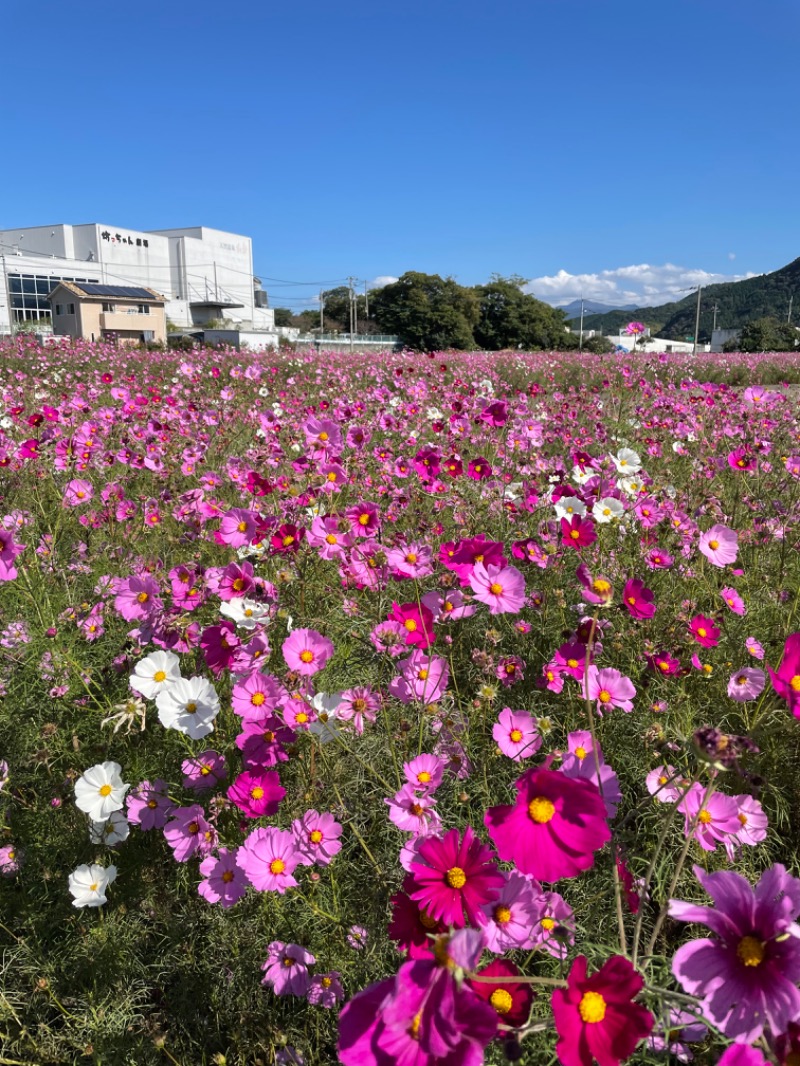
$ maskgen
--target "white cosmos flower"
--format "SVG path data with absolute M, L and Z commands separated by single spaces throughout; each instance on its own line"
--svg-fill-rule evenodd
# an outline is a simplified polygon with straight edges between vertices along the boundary
M 621 518 L 624 513 L 624 508 L 618 499 L 610 497 L 606 497 L 597 501 L 592 508 L 592 515 L 598 523 L 605 524 Z
M 443 413 L 436 407 L 428 407 L 426 413 L 428 419 L 432 421 L 441 421 L 444 417 Z
M 106 888 L 116 879 L 117 873 L 116 867 L 112 865 L 106 868 L 98 864 L 84 865 L 76 868 L 69 876 L 69 890 L 73 897 L 73 906 L 80 908 L 85 907 L 98 907 L 106 903 Z
M 200 739 L 213 731 L 213 721 L 220 709 L 219 698 L 213 686 L 206 678 L 194 677 L 189 679 L 180 679 L 156 697 L 159 719 L 165 728 L 173 728 L 187 735 L 192 739 Z
M 122 782 L 120 765 L 112 760 L 96 765 L 87 770 L 75 783 L 76 806 L 94 821 L 104 821 L 115 811 L 119 810 L 123 807 L 125 794 L 131 786 Z
M 559 519 L 564 518 L 570 519 L 576 515 L 582 517 L 586 516 L 587 510 L 586 505 L 579 498 L 572 496 L 563 496 L 554 503 L 556 514 Z
M 328 694 L 319 692 L 310 701 L 317 714 L 317 719 L 309 724 L 308 731 L 316 736 L 321 743 L 326 743 L 339 736 L 336 720 L 338 716 L 338 707 L 341 702 L 342 692 Z
M 581 486 L 593 478 L 592 477 L 596 476 L 596 471 L 588 467 L 582 469 L 579 465 L 575 465 L 572 472 L 571 479 Z
M 90 826 L 90 841 L 95 844 L 105 844 L 112 847 L 119 843 L 123 842 L 128 838 L 130 831 L 130 826 L 124 814 L 120 811 L 114 811 L 106 821 L 92 822 Z
M 645 488 L 643 483 L 639 478 L 631 476 L 619 479 L 617 482 L 617 488 L 624 492 L 631 497 L 635 497 Z
M 148 699 L 155 699 L 160 692 L 181 678 L 179 658 L 173 652 L 160 650 L 152 653 L 137 663 L 129 680 L 130 687 L 136 692 Z
M 237 625 L 246 630 L 255 629 L 256 625 L 265 618 L 269 616 L 269 606 L 244 598 L 235 598 L 221 604 L 220 609 L 221 614 L 231 619 Z
M 615 465 L 618 472 L 626 476 L 638 473 L 641 469 L 641 462 L 637 453 L 628 448 L 621 448 L 616 456 L 611 454 L 610 458 Z

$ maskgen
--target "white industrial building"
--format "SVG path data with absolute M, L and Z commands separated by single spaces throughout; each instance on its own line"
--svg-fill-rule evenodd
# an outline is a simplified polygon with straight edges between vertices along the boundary
M 49 291 L 61 280 L 109 285 L 143 286 L 165 295 L 167 320 L 183 331 L 222 320 L 247 333 L 250 346 L 275 346 L 278 340 L 273 311 L 267 307 L 267 297 L 253 271 L 252 240 L 248 237 L 202 226 L 158 231 L 137 231 L 96 223 L 80 225 L 61 224 L 0 231 L 0 259 L 3 275 L 0 291 L 0 334 L 7 334 L 20 324 L 38 322 L 44 330 L 50 325 Z

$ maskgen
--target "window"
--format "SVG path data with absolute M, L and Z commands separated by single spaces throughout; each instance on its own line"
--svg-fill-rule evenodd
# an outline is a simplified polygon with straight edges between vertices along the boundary
M 46 323 L 51 317 L 48 295 L 60 281 L 72 281 L 72 277 L 57 275 L 31 275 L 15 273 L 8 273 L 8 285 L 14 322 L 37 320 Z M 87 277 L 86 281 L 95 283 L 100 279 Z M 59 305 L 61 309 L 60 313 L 65 314 L 65 305 Z
M 138 314 L 150 314 L 150 309 L 148 304 L 139 304 L 138 307 Z
M 108 313 L 115 313 L 115 305 L 112 303 L 103 303 L 102 308 L 103 312 Z
M 69 309 L 68 312 L 71 316 L 75 314 L 75 304 L 71 302 L 68 306 Z
M 63 306 L 60 304 L 56 304 L 56 315 L 60 317 L 63 313 Z

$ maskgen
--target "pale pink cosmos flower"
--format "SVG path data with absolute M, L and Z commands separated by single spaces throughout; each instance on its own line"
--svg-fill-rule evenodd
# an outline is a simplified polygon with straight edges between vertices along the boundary
M 403 764 L 403 771 L 407 781 L 414 789 L 427 794 L 431 794 L 438 788 L 442 781 L 445 767 L 444 761 L 432 754 L 422 753 L 413 759 Z
M 738 553 L 738 536 L 736 532 L 721 524 L 716 524 L 707 531 L 701 534 L 698 547 L 700 551 L 709 561 L 713 565 L 721 568 L 736 561 Z
M 525 583 L 523 575 L 514 566 L 485 565 L 481 562 L 476 562 L 473 567 L 469 580 L 476 599 L 488 606 L 490 614 L 511 613 L 518 613 L 525 604 Z
M 283 655 L 288 667 L 302 676 L 310 676 L 322 669 L 327 663 L 333 654 L 334 646 L 330 640 L 315 630 L 303 628 L 293 630 L 289 637 L 284 641 L 282 647 Z
M 392 798 L 383 800 L 389 807 L 389 819 L 402 831 L 412 833 L 417 836 L 430 834 L 438 829 L 441 823 L 435 804 L 435 798 L 428 794 L 418 794 L 413 785 L 408 782 Z
M 80 506 L 86 504 L 93 498 L 94 492 L 91 482 L 81 479 L 73 479 L 65 486 L 63 501 L 65 506 L 74 507 Z
M 759 668 L 744 668 L 732 673 L 728 683 L 727 690 L 729 697 L 738 702 L 744 702 L 757 698 L 763 692 L 766 682 L 766 674 Z
M 286 890 L 297 886 L 297 882 L 292 875 L 300 861 L 300 856 L 292 833 L 272 827 L 267 828 L 261 827 L 256 829 L 247 836 L 236 854 L 236 862 L 244 872 L 251 885 L 261 891 L 274 891 L 284 895 Z
M 763 660 L 765 655 L 764 647 L 754 637 L 747 637 L 745 641 L 745 646 L 750 655 L 759 660 Z
M 613 668 L 599 669 L 592 664 L 588 669 L 588 675 L 582 683 L 583 698 L 596 701 L 597 714 L 602 715 L 604 711 L 617 707 L 628 713 L 633 710 L 632 700 L 636 693 L 636 689 L 631 680 Z
M 747 609 L 742 598 L 736 590 L 730 587 L 726 587 L 721 590 L 720 594 L 726 604 L 732 612 L 738 615 L 743 616 L 747 613 Z
M 221 847 L 217 856 L 209 855 L 200 864 L 199 871 L 203 878 L 198 887 L 198 893 L 211 904 L 219 903 L 226 909 L 232 906 L 246 893 L 247 881 L 244 872 L 236 863 L 236 852 L 230 852 L 228 848 Z
M 660 765 L 649 772 L 646 778 L 646 787 L 648 791 L 659 803 L 674 803 L 679 800 L 685 788 L 674 767 L 670 765 Z
M 275 941 L 269 944 L 267 960 L 261 968 L 265 973 L 262 984 L 273 989 L 276 995 L 281 996 L 287 995 L 304 996 L 308 991 L 311 980 L 307 967 L 316 963 L 315 957 L 300 945 Z
M 706 798 L 706 787 L 696 782 L 687 792 L 677 807 L 685 816 L 684 832 L 688 835 L 691 831 L 692 824 L 696 822 L 694 838 L 703 850 L 714 851 L 718 843 L 723 842 L 740 831 L 741 823 L 738 818 L 739 808 L 735 798 L 717 792 Z
M 524 710 L 516 711 L 505 707 L 500 713 L 492 731 L 493 738 L 502 753 L 516 762 L 534 755 L 542 745 L 542 738 L 538 731 L 536 718 Z
M 500 954 L 512 950 L 533 948 L 535 943 L 534 927 L 538 919 L 537 901 L 542 891 L 541 886 L 535 881 L 515 871 L 501 871 L 506 880 L 497 898 L 483 905 L 478 917 L 488 950 Z
M 739 809 L 738 816 L 740 827 L 738 831 L 730 837 L 723 841 L 729 860 L 733 863 L 740 845 L 756 846 L 767 838 L 768 818 L 760 802 L 748 794 L 743 794 L 734 797 Z
M 294 821 L 291 828 L 300 864 L 327 866 L 342 847 L 340 839 L 342 832 L 342 825 L 337 822 L 332 814 L 327 812 L 319 813 L 313 809 L 305 813 L 301 818 Z

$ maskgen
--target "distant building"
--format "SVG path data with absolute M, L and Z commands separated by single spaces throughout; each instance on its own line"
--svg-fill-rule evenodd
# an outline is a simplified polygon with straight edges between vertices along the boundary
M 656 353 L 693 353 L 695 343 L 691 342 L 673 340 L 646 335 L 645 344 L 635 343 L 635 352 Z M 606 339 L 616 346 L 632 352 L 634 348 L 634 337 L 616 334 L 607 335 Z M 698 344 L 697 350 L 703 352 L 709 351 L 709 344 Z
M 712 332 L 710 352 L 722 352 L 725 344 L 731 341 L 739 342 L 741 329 L 716 329 Z
M 165 299 L 159 293 L 144 287 L 120 286 L 62 281 L 58 283 L 48 296 L 51 309 L 53 333 L 57 335 L 92 341 L 111 339 L 122 345 L 135 345 L 141 343 L 166 343 Z
M 262 345 L 277 345 L 273 311 L 267 305 L 267 295 L 253 271 L 252 239 L 203 226 L 150 232 L 122 229 L 98 223 L 80 225 L 60 224 L 0 231 L 0 335 L 25 322 L 47 329 L 51 319 L 49 294 L 58 281 L 150 288 L 164 296 L 166 317 L 180 329 L 201 326 L 207 322 L 231 321 L 234 327 L 261 334 Z

